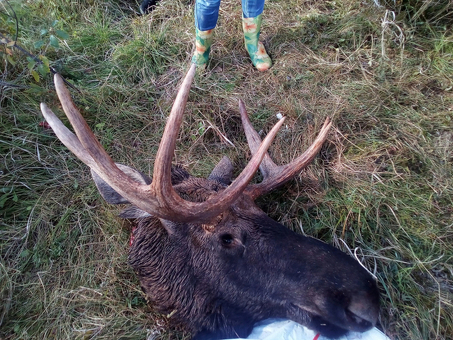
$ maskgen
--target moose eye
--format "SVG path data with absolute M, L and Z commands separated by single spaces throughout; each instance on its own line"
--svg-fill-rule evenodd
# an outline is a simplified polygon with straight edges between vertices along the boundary
M 224 234 L 220 236 L 220 240 L 223 246 L 229 246 L 233 244 L 234 239 L 233 235 L 229 234 Z

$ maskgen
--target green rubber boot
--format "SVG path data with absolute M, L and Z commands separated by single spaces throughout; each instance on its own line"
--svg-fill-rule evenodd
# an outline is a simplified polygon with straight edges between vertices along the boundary
M 260 30 L 262 18 L 261 14 L 254 18 L 243 18 L 242 22 L 244 34 L 245 46 L 249 54 L 253 64 L 259 71 L 266 71 L 272 66 L 272 62 L 265 49 L 263 44 L 259 40 Z
M 209 56 L 210 51 L 212 43 L 213 29 L 205 31 L 201 31 L 196 28 L 196 48 L 194 54 L 192 58 L 192 63 L 196 64 L 198 69 L 205 69 L 208 62 Z

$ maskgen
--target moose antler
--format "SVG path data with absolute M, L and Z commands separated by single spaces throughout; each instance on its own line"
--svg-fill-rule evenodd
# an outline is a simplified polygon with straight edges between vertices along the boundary
M 332 123 L 329 117 L 327 118 L 317 137 L 310 147 L 305 152 L 290 163 L 282 166 L 277 166 L 270 157 L 267 152 L 264 156 L 259 168 L 263 178 L 262 182 L 257 184 L 249 185 L 246 192 L 253 200 L 271 191 L 294 177 L 312 161 L 321 148 L 326 139 Z M 258 134 L 252 126 L 244 104 L 240 99 L 239 106 L 242 122 L 250 150 L 253 154 L 257 154 L 261 140 Z
M 56 74 L 54 78 L 56 90 L 64 111 L 75 131 L 76 136 L 68 129 L 62 123 L 45 104 L 41 102 L 41 109 L 44 116 L 61 142 L 81 160 L 92 169 L 109 185 L 122 196 L 139 208 L 157 217 L 176 222 L 194 222 L 205 223 L 209 222 L 230 206 L 246 188 L 260 164 L 277 132 L 283 123 L 283 119 L 278 122 L 269 133 L 259 147 L 257 147 L 252 158 L 246 167 L 231 185 L 223 191 L 201 203 L 185 201 L 176 193 L 171 184 L 171 163 L 175 147 L 175 143 L 195 72 L 194 63 L 189 70 L 180 88 L 173 106 L 159 147 L 154 166 L 154 177 L 151 185 L 140 184 L 119 169 L 97 140 L 80 113 L 72 101 L 70 94 L 60 76 Z

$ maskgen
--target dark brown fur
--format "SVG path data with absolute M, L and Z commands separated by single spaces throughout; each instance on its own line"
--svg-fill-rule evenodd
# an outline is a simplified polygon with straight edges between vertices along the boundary
M 356 260 L 333 247 L 315 239 L 296 234 L 268 217 L 248 196 L 243 195 L 230 208 L 218 217 L 215 223 L 208 225 L 199 225 L 187 223 L 176 223 L 156 218 L 134 207 L 127 208 L 120 216 L 127 218 L 136 218 L 138 226 L 134 232 L 134 241 L 130 249 L 129 262 L 136 272 L 149 301 L 160 311 L 170 315 L 175 324 L 181 324 L 194 335 L 194 339 L 216 339 L 240 337 L 247 337 L 255 322 L 271 317 L 292 319 L 329 337 L 338 337 L 349 330 L 364 331 L 372 327 L 376 323 L 379 307 L 379 293 L 374 279 Z M 181 168 L 173 168 L 172 179 L 175 190 L 185 199 L 198 202 L 225 188 L 231 181 L 231 164 L 224 159 L 207 179 L 194 178 Z M 121 198 L 94 174 L 95 181 L 103 195 L 112 204 Z M 129 167 L 130 174 L 146 183 L 151 183 L 150 179 Z

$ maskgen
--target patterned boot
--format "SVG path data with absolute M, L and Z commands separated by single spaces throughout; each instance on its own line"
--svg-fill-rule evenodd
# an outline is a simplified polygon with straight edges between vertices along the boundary
M 245 43 L 245 46 L 249 54 L 253 64 L 259 71 L 265 71 L 272 66 L 272 62 L 265 49 L 263 44 L 257 39 L 259 39 L 261 23 L 262 19 L 262 14 L 254 18 L 243 18 L 243 27 Z
M 205 31 L 201 31 L 196 28 L 196 49 L 192 58 L 192 63 L 196 64 L 198 69 L 202 70 L 205 69 L 208 62 L 210 50 L 211 49 L 212 41 L 213 29 Z

